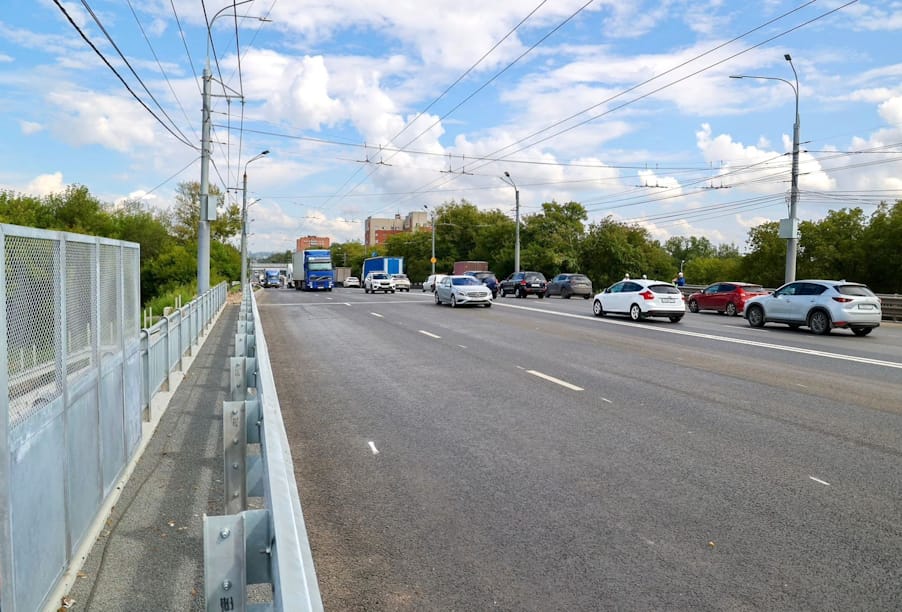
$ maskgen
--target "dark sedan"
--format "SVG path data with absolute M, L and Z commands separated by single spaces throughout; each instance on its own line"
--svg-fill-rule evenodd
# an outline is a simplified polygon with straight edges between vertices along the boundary
M 591 280 L 583 274 L 569 273 L 563 273 L 554 277 L 547 285 L 545 296 L 559 295 L 562 299 L 568 299 L 575 295 L 588 299 L 593 295 L 593 289 Z

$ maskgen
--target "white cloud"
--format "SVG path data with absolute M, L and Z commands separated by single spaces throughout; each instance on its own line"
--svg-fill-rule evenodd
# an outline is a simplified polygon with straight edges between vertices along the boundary
M 42 196 L 63 192 L 67 187 L 63 182 L 63 176 L 61 172 L 56 172 L 51 174 L 45 174 L 38 176 L 27 184 L 23 191 L 27 194 Z
M 98 144 L 120 152 L 134 152 L 136 145 L 148 145 L 160 142 L 161 130 L 153 118 L 134 100 L 85 90 L 62 89 L 48 94 L 47 101 L 55 107 L 56 123 L 53 129 L 63 139 L 75 146 Z
M 889 124 L 898 128 L 902 128 L 902 96 L 897 96 L 885 101 L 878 106 L 878 111 L 881 117 Z
M 22 133 L 26 135 L 31 135 L 39 132 L 45 129 L 42 124 L 30 121 L 20 120 L 20 128 Z

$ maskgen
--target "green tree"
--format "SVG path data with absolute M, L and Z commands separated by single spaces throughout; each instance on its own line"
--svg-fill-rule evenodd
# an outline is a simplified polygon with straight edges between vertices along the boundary
M 367 255 L 364 245 L 358 241 L 333 244 L 331 248 L 333 264 L 334 266 L 351 267 L 351 275 L 360 277 L 362 268 L 362 263 Z
M 580 246 L 586 232 L 584 224 L 588 217 L 586 210 L 581 204 L 574 202 L 563 204 L 552 202 L 543 204 L 541 213 L 528 216 L 524 219 L 524 228 L 521 232 L 521 244 L 525 245 L 521 254 L 522 268 L 533 269 L 542 272 L 550 277 L 562 272 L 580 272 Z
M 177 239 L 186 242 L 196 242 L 200 217 L 200 184 L 196 182 L 183 182 L 178 185 L 172 211 L 173 223 L 173 232 Z M 224 196 L 217 186 L 209 185 L 209 201 L 217 207 L 217 219 L 210 223 L 210 234 L 211 240 L 225 241 L 240 235 L 242 225 L 241 220 L 241 210 L 239 205 L 234 203 L 226 205 Z
M 867 283 L 875 291 L 881 293 L 902 293 L 902 199 L 893 204 L 881 203 L 871 217 L 862 238 L 866 251 L 862 281 Z
M 671 257 L 658 242 L 651 240 L 647 230 L 639 226 L 619 223 L 609 216 L 602 221 L 590 224 L 579 257 L 582 272 L 589 276 L 597 288 L 603 288 L 623 278 L 626 273 L 635 278 L 644 274 L 652 278 L 666 277 L 671 268 Z
M 786 241 L 778 236 L 779 223 L 774 221 L 762 224 L 750 230 L 747 242 L 748 252 L 743 259 L 741 269 L 741 277 L 744 281 L 759 283 L 766 287 L 778 287 L 784 283 L 785 274 Z

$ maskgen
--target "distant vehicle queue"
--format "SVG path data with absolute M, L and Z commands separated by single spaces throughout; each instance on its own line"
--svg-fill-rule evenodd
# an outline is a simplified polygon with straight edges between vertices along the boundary
M 595 316 L 622 315 L 636 322 L 653 317 L 663 317 L 674 323 L 681 321 L 687 312 L 711 311 L 729 316 L 742 316 L 752 328 L 759 328 L 768 323 L 780 323 L 795 329 L 806 326 L 813 334 L 825 335 L 836 329 L 846 329 L 860 337 L 866 336 L 882 322 L 882 305 L 880 300 L 866 285 L 842 280 L 800 280 L 785 284 L 772 292 L 757 284 L 737 281 L 716 282 L 690 294 L 682 272 L 671 281 L 652 280 L 645 277 L 633 279 L 628 275 L 595 294 L 590 278 L 580 273 L 560 273 L 549 281 L 540 271 L 516 271 L 500 282 L 485 261 L 456 262 L 453 274 L 431 274 L 422 282 L 421 291 L 434 293 L 435 304 L 491 306 L 493 299 L 509 296 L 524 299 L 530 296 L 592 299 L 592 311 Z M 364 280 L 349 275 L 343 282 L 344 287 L 363 287 L 366 293 L 410 291 L 411 283 L 404 270 L 402 257 L 372 257 L 363 262 Z M 277 272 L 266 270 L 261 279 L 263 287 L 282 287 Z

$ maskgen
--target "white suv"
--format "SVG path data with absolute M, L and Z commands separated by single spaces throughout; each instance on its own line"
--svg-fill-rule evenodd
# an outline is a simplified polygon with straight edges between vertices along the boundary
M 849 329 L 857 336 L 865 336 L 881 323 L 881 301 L 865 285 L 843 281 L 817 280 L 802 280 L 785 284 L 771 294 L 756 297 L 746 301 L 743 314 L 751 327 L 763 327 L 766 322 L 783 323 L 794 329 L 805 325 L 815 334 L 828 334 L 833 327 Z
M 409 279 L 406 274 L 391 274 L 391 280 L 394 286 L 397 291 L 405 291 L 409 292 L 411 283 Z
M 379 291 L 395 293 L 395 287 L 390 277 L 385 272 L 369 272 L 365 278 L 363 285 L 366 293 L 374 293 Z

